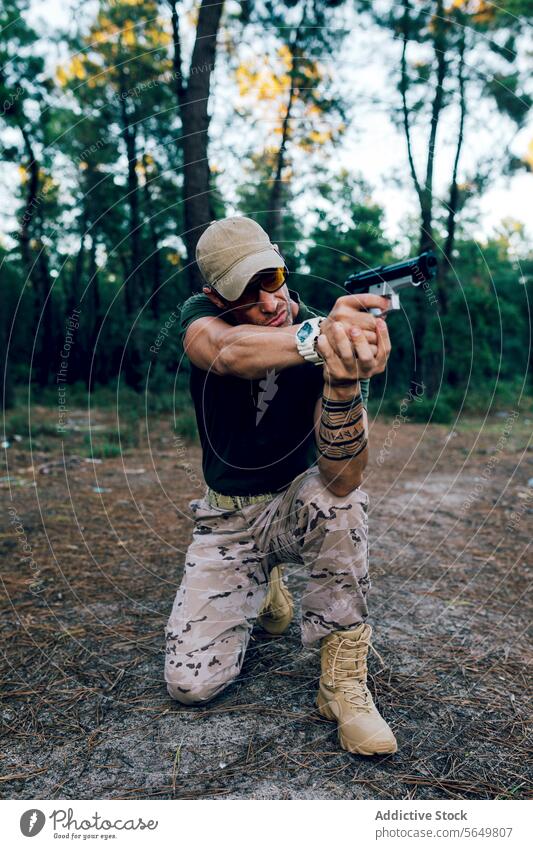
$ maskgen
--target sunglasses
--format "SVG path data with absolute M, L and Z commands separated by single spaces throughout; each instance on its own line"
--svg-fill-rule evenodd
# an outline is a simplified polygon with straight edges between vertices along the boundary
M 258 299 L 259 290 L 271 293 L 278 291 L 284 284 L 289 272 L 284 268 L 281 268 L 273 270 L 260 272 L 253 276 L 244 291 L 238 299 L 234 301 L 229 301 L 223 298 L 228 304 L 247 303 L 255 303 Z M 219 297 L 224 297 L 217 292 L 216 292 Z

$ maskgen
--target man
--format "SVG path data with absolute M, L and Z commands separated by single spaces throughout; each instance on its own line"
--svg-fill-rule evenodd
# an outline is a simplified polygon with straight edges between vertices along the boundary
M 317 703 L 321 715 L 337 722 L 342 748 L 365 755 L 393 753 L 398 748 L 392 730 L 378 712 L 366 684 L 366 660 L 371 636 L 366 599 L 368 590 L 367 495 L 359 488 L 367 461 L 367 415 L 365 407 L 369 377 L 384 370 L 391 349 L 386 324 L 366 311 L 372 307 L 387 311 L 387 299 L 371 295 L 339 297 L 327 318 L 312 312 L 284 282 L 288 271 L 280 254 L 260 225 L 247 217 L 234 217 L 212 223 L 199 238 L 196 255 L 206 286 L 183 305 L 181 319 L 184 348 L 192 366 L 190 383 L 203 453 L 203 472 L 207 485 L 205 497 L 188 502 L 195 521 L 192 541 L 186 553 L 184 576 L 166 626 L 165 678 L 170 696 L 186 705 L 203 704 L 223 690 L 239 673 L 254 622 L 272 634 L 283 634 L 292 619 L 293 602 L 281 576 L 281 562 L 296 562 L 308 569 L 308 583 L 302 599 L 302 640 L 305 645 L 320 643 L 321 671 Z

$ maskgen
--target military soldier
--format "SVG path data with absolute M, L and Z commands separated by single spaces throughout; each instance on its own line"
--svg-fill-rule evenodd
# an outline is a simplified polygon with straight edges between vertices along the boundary
M 183 305 L 181 319 L 184 349 L 191 363 L 190 390 L 194 403 L 203 456 L 202 465 L 206 486 L 205 496 L 188 502 L 194 519 L 193 538 L 186 555 L 184 575 L 166 626 L 165 678 L 170 696 L 186 705 L 203 704 L 222 691 L 239 673 L 254 622 L 258 622 L 269 634 L 283 634 L 293 617 L 293 602 L 282 576 L 281 563 L 298 562 L 307 570 L 308 582 L 302 600 L 301 638 L 305 645 L 320 644 L 321 666 L 317 703 L 321 715 L 337 722 L 343 749 L 365 755 L 392 753 L 398 749 L 394 734 L 377 710 L 366 684 L 371 628 L 368 622 L 368 496 L 360 487 L 367 460 L 368 423 L 366 407 L 369 377 L 384 370 L 391 348 L 385 321 L 367 312 L 372 306 L 386 312 L 388 300 L 374 295 L 341 296 L 326 317 L 306 306 L 286 284 L 288 271 L 280 252 L 257 222 L 243 216 L 212 222 L 199 239 L 196 256 L 206 286 Z

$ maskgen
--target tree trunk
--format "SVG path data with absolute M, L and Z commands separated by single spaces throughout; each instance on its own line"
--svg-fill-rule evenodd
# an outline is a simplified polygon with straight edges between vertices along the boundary
M 216 42 L 224 1 L 213 3 L 209 0 L 202 0 L 199 11 L 195 42 L 192 54 L 187 86 L 183 84 L 181 64 L 181 48 L 177 2 L 170 0 L 169 4 L 171 9 L 174 47 L 173 59 L 175 86 L 182 125 L 180 141 L 183 155 L 183 193 L 185 230 L 183 237 L 186 245 L 188 265 L 187 271 L 190 289 L 194 291 L 201 289 L 203 280 L 195 260 L 196 245 L 200 236 L 214 216 L 210 195 L 210 172 L 208 158 L 208 134 L 209 124 L 208 103 L 212 73 L 216 57 Z
M 80 299 L 80 284 L 83 278 L 85 254 L 85 245 L 84 245 L 87 226 L 87 211 L 84 204 L 80 217 L 79 235 L 80 241 L 80 245 L 73 268 L 70 285 L 67 297 L 67 312 L 70 313 L 73 309 L 78 307 Z
M 1 378 L 2 386 L 2 407 L 4 411 L 13 407 L 14 401 L 14 390 L 11 371 L 10 371 L 8 359 L 8 346 L 9 333 L 8 329 L 11 325 L 13 317 L 10 310 L 10 314 L 3 313 L 0 317 L 0 361 L 2 364 Z
M 130 216 L 129 225 L 130 263 L 124 286 L 126 316 L 131 327 L 124 357 L 124 373 L 126 384 L 138 392 L 141 388 L 142 366 L 140 329 L 138 321 L 138 311 L 142 301 L 141 248 L 141 236 L 142 224 L 140 216 L 139 188 L 137 170 L 137 152 L 136 125 L 129 114 L 125 100 L 121 98 L 122 134 L 125 142 L 128 162 L 127 171 L 128 200 Z M 126 89 L 126 81 L 121 81 L 122 89 Z
M 448 207 L 447 228 L 442 268 L 443 268 L 443 279 L 449 278 L 449 274 L 452 264 L 459 196 L 457 179 L 459 162 L 464 138 L 464 127 L 466 112 L 464 65 L 466 44 L 465 43 L 465 27 L 461 32 L 459 51 L 459 66 L 458 73 L 460 112 L 458 135 L 451 182 Z
M 431 109 L 431 119 L 424 182 L 421 183 L 416 172 L 412 150 L 409 110 L 407 100 L 408 78 L 407 74 L 406 53 L 410 30 L 410 0 L 404 0 L 401 26 L 403 37 L 401 64 L 400 90 L 402 98 L 403 123 L 407 146 L 409 165 L 414 186 L 419 200 L 421 217 L 420 222 L 419 253 L 436 249 L 433 227 L 433 183 L 437 134 L 440 118 L 444 103 L 444 82 L 447 70 L 446 47 L 446 38 L 443 0 L 437 0 L 433 22 L 434 30 L 433 41 L 436 63 L 436 80 Z M 416 380 L 427 385 L 430 393 L 436 388 L 438 376 L 438 364 L 435 357 L 424 352 L 424 344 L 427 340 L 428 326 L 427 316 L 428 300 L 422 297 L 416 302 L 414 322 L 414 368 Z
M 420 252 L 434 249 L 436 245 L 433 233 L 433 183 L 436 143 L 438 126 L 444 100 L 444 91 L 443 87 L 447 69 L 446 50 L 446 42 L 443 0 L 437 0 L 437 8 L 434 17 L 435 32 L 434 41 L 434 48 L 437 68 L 435 90 L 432 105 L 430 129 L 426 167 L 425 182 L 422 191 L 420 245 Z
M 90 305 L 90 329 L 88 339 L 88 355 L 86 359 L 86 374 L 85 381 L 89 392 L 94 391 L 94 384 L 97 379 L 107 383 L 110 375 L 102 369 L 100 364 L 104 359 L 103 355 L 95 356 L 95 350 L 102 322 L 101 307 L 98 273 L 98 267 L 96 261 L 97 240 L 95 232 L 91 232 L 91 245 L 89 253 L 88 269 L 90 293 L 88 301 Z
M 150 264 L 151 270 L 151 292 L 150 303 L 152 313 L 155 319 L 159 319 L 160 313 L 161 260 L 161 253 L 159 245 L 159 235 L 155 220 L 155 214 L 150 185 L 150 181 L 147 175 L 146 159 L 143 157 L 145 176 L 144 192 L 149 234 L 150 234 L 151 248 Z
M 82 210 L 79 219 L 79 232 L 80 244 L 73 267 L 70 283 L 67 293 L 66 306 L 66 317 L 72 316 L 74 309 L 82 309 L 82 314 L 87 312 L 80 304 L 81 294 L 84 277 L 86 253 L 85 248 L 85 240 L 88 221 L 88 213 L 84 197 Z M 87 350 L 84 336 L 80 328 L 76 334 L 76 343 L 71 350 L 69 360 L 68 381 L 73 382 L 85 379 L 85 362 L 87 358 Z
M 24 208 L 20 224 L 19 238 L 23 263 L 27 277 L 31 280 L 32 274 L 32 267 L 33 263 L 30 245 L 31 235 L 31 222 L 38 204 L 39 174 L 39 166 L 33 151 L 32 143 L 29 135 L 21 123 L 19 126 L 22 134 L 28 159 L 28 167 L 29 177 Z
M 125 101 L 121 98 L 122 135 L 125 143 L 128 163 L 127 170 L 128 203 L 129 209 L 129 229 L 130 263 L 129 271 L 125 281 L 125 304 L 128 317 L 134 316 L 141 300 L 141 276 L 140 271 L 141 253 L 140 249 L 141 229 L 137 167 L 136 134 L 136 126 L 130 119 Z
M 298 46 L 303 19 L 289 46 L 291 57 L 290 83 L 289 96 L 282 126 L 282 136 L 277 158 L 276 171 L 272 187 L 267 217 L 266 228 L 271 240 L 275 243 L 282 240 L 282 221 L 283 191 L 282 174 L 285 163 L 286 148 L 288 139 L 292 109 L 294 101 L 294 95 Z
M 23 214 L 20 225 L 19 236 L 23 263 L 27 277 L 31 281 L 34 294 L 34 330 L 37 335 L 35 350 L 35 373 L 39 386 L 47 386 L 50 367 L 53 359 L 52 284 L 49 272 L 45 245 L 42 239 L 40 213 L 39 208 L 42 202 L 39 196 L 39 164 L 34 153 L 31 137 L 20 120 L 19 125 L 28 159 L 29 182 Z M 30 244 L 32 237 L 36 244 L 35 257 Z
M 407 72 L 407 46 L 409 38 L 409 29 L 410 17 L 409 19 L 410 5 L 409 0 L 404 0 L 403 5 L 403 14 L 401 22 L 402 36 L 403 41 L 400 67 L 401 71 L 400 80 L 400 90 L 402 102 L 403 127 L 406 140 L 408 159 L 412 180 L 420 202 L 422 202 L 422 192 L 417 174 L 412 151 L 412 146 L 410 124 L 410 117 L 407 102 L 408 77 Z
M 52 291 L 53 285 L 49 272 L 46 249 L 40 237 L 37 246 L 38 253 L 35 276 L 39 292 L 40 316 L 41 320 L 36 348 L 36 375 L 39 385 L 43 387 L 48 385 L 50 367 L 55 365 L 54 359 L 56 354 L 55 350 L 53 332 L 53 310 Z

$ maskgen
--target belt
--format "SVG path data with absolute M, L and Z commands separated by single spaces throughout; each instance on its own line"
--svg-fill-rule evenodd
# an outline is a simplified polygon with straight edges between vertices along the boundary
M 255 495 L 237 496 L 220 494 L 208 487 L 207 492 L 206 499 L 210 506 L 228 510 L 235 509 L 239 509 L 246 506 L 259 503 L 270 500 L 275 497 L 277 493 L 272 492 Z

